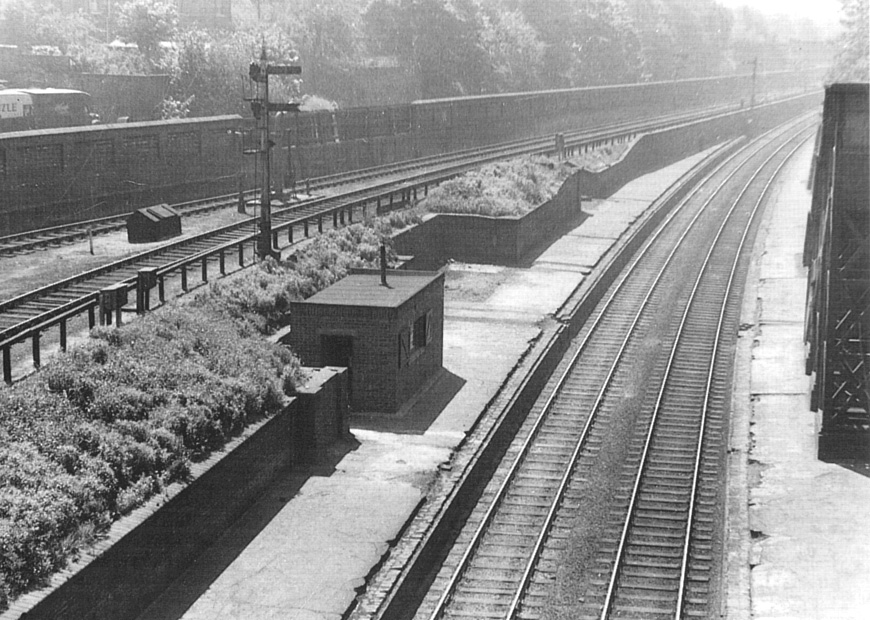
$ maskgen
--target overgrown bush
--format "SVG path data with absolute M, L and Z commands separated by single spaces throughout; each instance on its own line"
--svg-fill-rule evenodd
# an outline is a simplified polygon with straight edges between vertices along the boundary
M 187 477 L 191 460 L 201 459 L 259 416 L 277 413 L 299 377 L 299 361 L 282 347 L 269 344 L 246 324 L 212 306 L 169 307 L 120 329 L 99 328 L 92 331 L 91 341 L 53 360 L 41 373 L 0 392 L 0 579 L 0 603 L 45 580 L 115 518 L 135 508 L 167 484 Z
M 270 259 L 259 263 L 243 276 L 213 283 L 207 292 L 197 297 L 197 303 L 208 306 L 217 305 L 235 318 L 245 322 L 261 334 L 271 334 L 288 323 L 290 303 L 307 298 L 344 277 L 351 268 L 372 268 L 378 265 L 380 244 L 385 243 L 389 246 L 389 225 L 385 222 L 370 220 L 325 232 L 296 253 L 290 261 L 280 263 Z M 396 258 L 390 249 L 389 260 Z
M 140 505 L 168 484 L 188 476 L 191 461 L 206 457 L 255 418 L 276 413 L 300 380 L 299 360 L 283 347 L 269 344 L 261 335 L 272 333 L 285 324 L 290 302 L 310 296 L 344 276 L 353 267 L 374 267 L 390 226 L 383 222 L 370 221 L 321 234 L 284 264 L 269 259 L 233 278 L 216 283 L 190 303 L 170 306 L 121 328 L 95 328 L 88 342 L 52 360 L 41 372 L 0 393 L 0 611 L 8 600 L 41 583 L 89 544 L 116 518 Z
M 435 213 L 449 213 L 472 214 L 500 217 L 522 215 L 554 196 L 563 183 L 575 169 L 571 166 L 541 157 L 526 157 L 490 164 L 445 182 L 431 191 L 423 204 L 427 211 Z

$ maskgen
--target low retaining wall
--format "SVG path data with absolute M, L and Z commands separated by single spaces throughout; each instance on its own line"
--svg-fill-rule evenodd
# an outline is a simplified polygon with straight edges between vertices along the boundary
M 689 123 L 642 136 L 623 156 L 619 161 L 599 172 L 581 171 L 579 175 L 583 196 L 593 198 L 606 198 L 634 179 L 679 161 L 712 145 L 717 144 L 741 135 L 754 136 L 768 130 L 790 118 L 819 105 L 821 96 L 814 94 L 794 98 L 722 115 L 711 119 Z
M 192 479 L 187 485 L 174 484 L 163 494 L 112 525 L 108 537 L 87 553 L 87 557 L 54 577 L 49 587 L 20 597 L 0 619 L 91 620 L 117 620 L 136 617 L 195 561 L 200 554 L 259 497 L 279 473 L 297 463 L 309 461 L 328 444 L 347 433 L 347 409 L 346 372 L 343 368 L 312 369 L 312 379 L 280 414 L 250 426 L 219 453 L 192 467 Z
M 565 231 L 580 224 L 585 216 L 581 210 L 580 177 L 575 174 L 567 179 L 554 197 L 523 216 L 497 217 L 466 214 L 436 214 L 428 216 L 423 223 L 395 235 L 393 239 L 396 253 L 414 255 L 414 269 L 435 268 L 450 259 L 466 262 L 506 265 L 517 265 L 527 260 L 536 250 L 547 246 Z
M 414 257 L 407 267 L 415 269 L 434 269 L 451 259 L 464 262 L 517 266 L 534 258 L 535 250 L 544 248 L 567 231 L 582 223 L 581 196 L 604 199 L 629 182 L 643 175 L 681 160 L 716 144 L 744 135 L 757 135 L 820 103 L 820 94 L 813 94 L 720 115 L 714 118 L 685 124 L 642 136 L 617 162 L 601 172 L 579 171 L 567 179 L 554 198 L 521 217 L 494 217 L 459 214 L 435 214 L 427 216 L 423 223 L 396 234 L 393 239 L 397 253 Z

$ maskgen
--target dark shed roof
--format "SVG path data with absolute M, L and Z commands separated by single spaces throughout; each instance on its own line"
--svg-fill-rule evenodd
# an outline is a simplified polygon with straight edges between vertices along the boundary
M 151 221 L 159 221 L 175 217 L 180 217 L 178 213 L 165 204 L 164 204 L 139 209 L 135 211 Z
M 310 304 L 347 306 L 396 308 L 413 297 L 431 283 L 444 276 L 442 272 L 387 270 L 387 287 L 381 284 L 380 272 L 376 270 L 354 270 L 351 274 L 327 288 L 300 303 Z

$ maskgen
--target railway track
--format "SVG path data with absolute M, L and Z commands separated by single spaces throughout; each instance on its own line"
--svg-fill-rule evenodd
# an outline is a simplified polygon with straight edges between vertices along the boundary
M 139 271 L 146 270 L 158 271 L 160 299 L 164 301 L 164 282 L 171 276 L 181 276 L 175 286 L 184 292 L 188 290 L 188 269 L 196 262 L 201 265 L 201 281 L 207 282 L 216 262 L 221 275 L 227 272 L 227 256 L 237 253 L 239 266 L 253 259 L 253 245 L 257 235 L 256 220 L 252 218 L 156 248 L 38 288 L 0 303 L 0 348 L 4 382 L 13 381 L 13 369 L 23 358 L 20 346 L 29 338 L 32 367 L 40 367 L 43 335 L 58 326 L 60 350 L 66 350 L 68 334 L 96 326 L 98 309 L 101 322 L 112 318 L 104 312 L 102 293 L 107 287 L 116 286 L 128 291 L 135 288 Z M 272 214 L 272 234 L 274 247 L 293 245 L 295 230 L 309 237 L 313 225 L 319 232 L 329 225 L 336 227 L 371 208 L 381 213 L 383 199 L 388 209 L 403 205 L 416 198 L 419 188 L 425 193 L 429 186 L 487 162 L 527 153 L 552 151 L 552 140 L 541 138 L 458 154 L 361 173 L 387 175 L 374 182 L 361 182 L 334 195 L 317 198 L 284 208 L 276 208 Z M 637 132 L 650 131 L 711 115 L 710 110 L 689 115 L 682 114 L 640 123 L 623 124 L 595 132 L 579 132 L 566 139 L 567 149 L 578 149 L 624 138 Z M 127 305 L 126 297 L 121 296 L 122 303 L 116 303 L 116 319 L 121 320 L 120 307 Z M 86 312 L 88 316 L 86 326 L 79 318 Z M 286 233 L 286 243 L 279 238 L 281 233 Z M 138 298 L 136 311 L 143 311 Z
M 750 144 L 714 170 L 671 213 L 613 286 L 579 333 L 569 353 L 512 444 L 413 618 L 645 618 L 710 617 L 715 600 L 720 470 L 730 369 L 729 346 L 736 334 L 737 308 L 757 212 L 776 173 L 811 132 L 804 127 L 781 130 Z
M 349 186 L 377 182 L 383 183 L 391 178 L 406 177 L 421 172 L 439 170 L 443 174 L 455 174 L 490 161 L 553 150 L 553 141 L 551 137 L 522 140 L 380 166 L 373 168 L 307 180 L 300 184 L 307 193 L 335 190 L 346 198 L 350 192 L 340 190 Z M 106 217 L 0 237 L 0 256 L 17 254 L 77 241 L 92 235 L 104 234 L 124 229 L 127 215 Z M 647 132 L 706 117 L 730 109 L 719 107 L 639 121 L 613 124 L 594 131 L 585 130 L 565 133 L 568 146 L 603 141 L 614 135 Z M 220 209 L 236 207 L 239 201 L 238 193 L 177 203 L 171 206 L 183 216 L 194 216 Z M 318 198 L 295 201 L 288 199 L 287 203 L 293 202 L 292 208 L 306 208 L 318 204 Z M 244 192 L 244 200 L 256 199 L 257 191 Z

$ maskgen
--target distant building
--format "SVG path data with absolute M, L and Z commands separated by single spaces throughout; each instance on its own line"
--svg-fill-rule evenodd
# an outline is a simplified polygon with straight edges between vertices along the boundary
M 179 25 L 184 26 L 196 25 L 207 28 L 219 28 L 228 29 L 232 27 L 232 0 L 174 0 L 179 16 Z M 92 16 L 108 20 L 117 0 L 54 0 L 55 4 L 65 13 L 83 12 Z
M 181 26 L 196 25 L 206 28 L 215 29 L 232 29 L 232 0 L 176 0 L 178 8 L 179 22 Z

